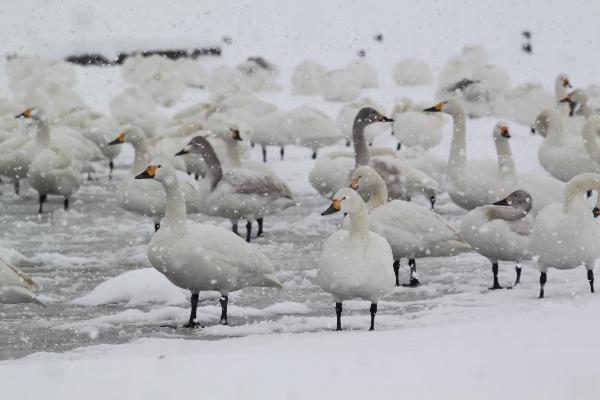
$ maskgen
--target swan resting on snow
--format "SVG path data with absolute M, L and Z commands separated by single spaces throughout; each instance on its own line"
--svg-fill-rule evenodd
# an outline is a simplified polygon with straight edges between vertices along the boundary
M 228 294 L 248 286 L 271 287 L 281 288 L 281 283 L 274 274 L 272 264 L 266 256 L 233 233 L 222 228 L 204 224 L 193 223 L 187 220 L 184 196 L 174 169 L 169 163 L 162 163 L 159 159 L 157 164 L 150 165 L 141 173 L 134 178 L 139 179 L 153 179 L 161 183 L 166 195 L 166 211 L 160 230 L 155 233 L 148 246 L 148 258 L 152 266 L 164 275 L 175 285 L 191 291 L 191 311 L 189 320 L 185 327 L 197 327 L 196 314 L 200 291 L 212 290 L 221 292 L 220 303 L 222 310 L 220 324 L 228 325 L 227 311 Z
M 350 188 L 341 188 L 334 196 L 330 207 L 321 214 L 326 215 L 341 212 L 348 215 L 350 220 L 350 230 L 338 230 L 325 241 L 319 262 L 319 270 L 317 276 L 317 280 L 320 286 L 334 297 L 338 331 L 342 330 L 341 323 L 342 301 L 355 298 L 359 298 L 370 301 L 371 324 L 369 330 L 374 330 L 374 321 L 379 299 L 391 291 L 394 286 L 394 276 L 389 266 L 393 261 L 392 250 L 386 240 L 381 236 L 369 230 L 369 218 L 367 208 L 360 195 Z
M 519 284 L 522 269 L 521 262 L 531 258 L 529 247 L 531 228 L 531 220 L 526 218 L 532 207 L 532 199 L 530 194 L 523 190 L 516 190 L 503 199 L 489 205 L 479 207 L 469 212 L 463 219 L 460 232 L 465 241 L 471 245 L 473 249 L 483 256 L 489 259 L 492 264 L 493 280 L 491 290 L 503 289 L 498 280 L 498 264 L 500 260 L 516 262 L 516 276 L 515 285 Z

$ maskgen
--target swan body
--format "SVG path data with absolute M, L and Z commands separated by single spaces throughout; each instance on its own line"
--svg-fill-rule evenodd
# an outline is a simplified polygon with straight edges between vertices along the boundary
M 292 94 L 301 95 L 315 95 L 320 93 L 320 80 L 322 75 L 326 73 L 326 68 L 320 64 L 314 61 L 306 60 L 294 67 L 291 78 L 292 88 Z
M 40 151 L 32 160 L 28 173 L 28 179 L 31 186 L 39 193 L 40 197 L 48 195 L 57 195 L 65 198 L 65 209 L 68 208 L 68 201 L 72 195 L 78 191 L 81 184 L 82 179 L 81 172 L 83 166 L 60 149 L 51 147 Z M 40 212 L 42 210 L 40 204 Z
M 344 137 L 346 138 L 347 144 L 351 143 L 353 134 L 353 127 L 354 119 L 359 111 L 365 107 L 369 107 L 385 113 L 383 107 L 367 97 L 345 104 L 340 110 L 336 119 L 336 125 Z M 368 143 L 372 143 L 374 139 L 389 129 L 390 128 L 383 124 L 374 124 L 365 126 L 364 135 Z
M 396 274 L 396 285 L 399 285 L 396 266 L 401 258 L 408 258 L 411 262 L 411 282 L 413 286 L 418 284 L 415 259 L 425 257 L 443 257 L 452 256 L 470 250 L 470 246 L 464 242 L 458 231 L 438 215 L 422 206 L 402 200 L 394 200 L 388 203 L 388 193 L 384 180 L 374 169 L 368 166 L 359 166 L 352 175 L 352 187 L 361 192 L 366 192 L 371 196 L 367 206 L 370 210 L 370 229 L 384 237 L 391 246 L 395 262 L 394 267 Z
M 393 125 L 393 133 L 401 146 L 415 147 L 419 147 L 423 149 L 428 149 L 439 144 L 442 138 L 442 129 L 444 125 L 444 120 L 440 115 L 423 113 L 421 108 L 417 110 L 409 98 L 402 98 L 395 107 L 392 116 L 394 120 Z
M 532 206 L 532 199 L 528 192 L 517 190 L 504 199 L 490 205 L 482 206 L 470 211 L 463 219 L 460 232 L 465 241 L 477 252 L 491 261 L 494 278 L 492 289 L 501 289 L 498 279 L 498 261 L 512 261 L 517 263 L 517 277 L 515 284 L 519 283 L 521 270 L 520 263 L 531 258 L 531 254 L 529 249 L 532 220 L 527 216 Z
M 600 241 L 600 228 L 595 220 L 599 204 L 597 203 L 593 213 L 584 197 L 588 190 L 600 191 L 600 176 L 596 173 L 583 173 L 571 179 L 565 187 L 562 202 L 550 205 L 540 212 L 535 220 L 531 237 L 531 253 L 537 257 L 536 265 L 540 272 L 540 298 L 544 297 L 544 288 L 547 278 L 546 274 L 549 268 L 564 269 L 572 269 L 584 264 L 588 272 L 588 278 L 593 293 L 593 270 L 596 261 L 600 256 L 600 251 L 598 245 Z
M 335 194 L 331 207 L 323 215 L 341 211 L 348 214 L 350 219 L 350 229 L 337 231 L 325 241 L 319 262 L 319 269 L 317 275 L 317 281 L 323 290 L 331 294 L 336 301 L 337 329 L 341 331 L 341 321 L 342 301 L 357 298 L 371 301 L 371 330 L 374 330 L 374 319 L 379 299 L 392 290 L 394 286 L 394 276 L 389 264 L 393 263 L 392 250 L 386 240 L 381 236 L 369 230 L 369 218 L 366 205 L 358 194 L 350 188 L 342 188 Z
M 357 81 L 355 74 L 345 69 L 327 71 L 325 74 L 321 75 L 319 82 L 320 92 L 325 100 L 332 101 L 352 101 L 360 95 L 361 91 L 361 82 Z
M 221 293 L 220 301 L 222 308 L 221 324 L 227 324 L 227 297 L 229 293 L 248 286 L 281 287 L 281 284 L 273 272 L 273 267 L 268 258 L 234 234 L 219 227 L 186 221 L 186 211 L 184 195 L 181 189 L 176 171 L 166 162 L 159 160 L 157 165 L 150 166 L 135 179 L 154 179 L 162 185 L 167 199 L 166 211 L 161 229 L 153 235 L 148 247 L 148 258 L 152 266 L 178 287 L 189 290 L 192 294 L 192 309 L 188 326 L 192 327 L 196 326 L 196 310 L 199 292 L 205 290 L 215 290 Z
M 433 84 L 433 75 L 430 66 L 425 62 L 412 58 L 408 58 L 402 60 L 393 67 L 393 78 L 397 85 L 402 86 L 429 85 Z
M 313 158 L 316 158 L 316 154 L 319 148 L 326 146 L 332 145 L 343 138 L 339 130 L 328 116 L 320 111 L 311 107 L 304 106 L 289 111 L 285 116 L 281 124 L 280 128 L 284 135 L 290 138 L 296 145 L 309 148 L 313 150 Z
M 358 59 L 353 61 L 346 66 L 345 70 L 349 72 L 353 75 L 356 82 L 358 82 L 361 88 L 374 88 L 378 87 L 378 73 L 376 68 L 367 61 L 363 59 Z
M 0 303 L 8 304 L 27 303 L 35 303 L 40 305 L 44 305 L 35 296 L 33 292 L 34 290 L 39 289 L 39 285 L 29 276 L 16 267 L 5 261 L 0 258 Z

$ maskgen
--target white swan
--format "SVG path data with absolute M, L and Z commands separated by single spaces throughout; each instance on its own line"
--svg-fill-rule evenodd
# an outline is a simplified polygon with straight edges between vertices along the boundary
M 586 119 L 583 130 L 583 137 L 586 144 L 586 149 L 589 155 L 600 165 L 600 145 L 598 142 L 598 136 L 600 133 L 600 115 L 592 115 Z
M 306 60 L 294 67 L 291 77 L 292 89 L 292 94 L 297 95 L 315 95 L 320 93 L 320 80 L 322 75 L 326 73 L 326 68 L 320 64 L 314 61 Z
M 33 292 L 34 290 L 39 289 L 39 285 L 28 275 L 9 263 L 0 258 L 0 303 L 8 304 L 25 303 L 35 303 L 43 306 L 44 304 L 36 298 Z
M 599 202 L 592 213 L 583 195 L 590 190 L 600 192 L 600 175 L 593 173 L 583 173 L 575 177 L 568 182 L 564 190 L 562 203 L 557 203 L 549 206 L 539 213 L 534 223 L 530 245 L 532 254 L 537 257 L 537 266 L 540 272 L 540 298 L 544 298 L 544 289 L 547 278 L 547 272 L 549 268 L 564 269 L 572 269 L 582 265 L 586 266 L 591 292 L 594 292 L 594 278 L 593 269 L 597 260 L 600 256 L 600 228 L 595 220 L 595 216 L 599 213 Z
M 545 207 L 559 200 L 564 186 L 561 182 L 549 176 L 531 173 L 525 174 L 517 174 L 516 168 L 509 142 L 511 138 L 507 122 L 501 121 L 494 127 L 493 136 L 498 158 L 498 181 L 499 186 L 497 192 L 500 196 L 504 196 L 506 190 L 515 190 L 519 188 L 523 189 L 536 199 L 531 210 L 532 215 L 534 216 Z
M 260 220 L 259 230 L 262 234 L 262 217 L 274 214 L 295 205 L 292 195 L 285 183 L 269 174 L 255 170 L 240 168 L 223 171 L 222 165 L 210 143 L 205 137 L 195 136 L 177 155 L 183 155 L 191 152 L 200 154 L 208 165 L 207 178 L 210 184 L 200 194 L 201 212 L 207 215 L 216 216 L 229 219 L 232 223 L 235 231 L 239 219 L 245 219 L 247 232 L 246 240 L 250 243 L 252 222 Z
M 535 127 L 536 133 L 540 133 L 544 139 L 538 150 L 538 159 L 543 168 L 560 181 L 566 182 L 578 175 L 587 172 L 591 172 L 600 173 L 600 164 L 594 161 L 586 149 L 591 143 L 584 141 L 580 130 L 577 138 L 565 131 L 564 117 L 557 111 L 549 109 L 543 111 L 536 120 Z
M 498 279 L 498 261 L 512 261 L 516 263 L 516 275 L 515 286 L 519 283 L 522 269 L 521 262 L 531 258 L 529 247 L 532 220 L 526 218 L 532 206 L 532 198 L 526 191 L 516 190 L 503 199 L 489 205 L 479 207 L 469 212 L 463 219 L 460 231 L 463 238 L 476 252 L 489 259 L 492 264 L 493 280 L 492 290 L 501 289 Z
M 339 130 L 329 116 L 322 112 L 312 107 L 304 106 L 292 110 L 286 113 L 281 124 L 280 128 L 284 135 L 290 138 L 296 145 L 312 149 L 312 158 L 315 159 L 317 155 L 317 151 L 322 147 L 332 145 L 341 140 L 342 136 Z
M 395 65 L 393 69 L 393 77 L 396 84 L 400 86 L 431 85 L 433 81 L 433 75 L 430 66 L 425 62 L 412 58 L 408 58 L 402 60 Z
M 355 74 L 345 69 L 330 70 L 321 75 L 319 81 L 320 92 L 325 100 L 332 101 L 352 101 L 358 97 L 362 91 L 361 84 L 357 79 Z
M 515 183 L 513 179 L 506 180 L 499 177 L 498 161 L 494 160 L 467 160 L 465 114 L 461 105 L 457 99 L 451 98 L 446 101 L 441 102 L 432 107 L 425 110 L 427 112 L 443 112 L 453 116 L 453 135 L 448 162 L 447 175 L 449 184 L 447 190 L 453 202 L 462 208 L 469 210 L 479 206 L 489 204 L 508 194 Z
M 134 177 L 148 165 L 152 156 L 143 131 L 132 125 L 127 125 L 123 131 L 112 141 L 108 145 L 117 145 L 129 142 L 134 148 L 135 155 L 133 163 L 128 174 L 117 187 L 117 201 L 124 210 L 152 218 L 154 222 L 155 231 L 160 228 L 160 222 L 166 211 L 166 198 L 164 192 L 156 182 L 135 180 Z M 178 171 L 177 175 L 180 183 L 180 188 L 183 192 L 185 197 L 185 203 L 188 213 L 195 213 L 200 212 L 200 201 L 198 197 L 200 192 L 200 184 L 186 174 Z
M 393 120 L 386 117 L 374 109 L 366 107 L 360 110 L 356 115 L 353 126 L 353 133 L 354 153 L 333 153 L 324 155 L 315 164 L 309 175 L 309 182 L 323 197 L 330 198 L 338 189 L 349 186 L 352 169 L 362 165 L 372 165 L 381 174 L 385 181 L 391 198 L 396 199 L 400 198 L 407 199 L 416 194 L 425 194 L 434 205 L 436 195 L 441 192 L 435 179 L 398 158 L 391 149 L 369 149 L 364 138 L 364 127 L 377 122 L 393 122 Z M 371 151 L 375 156 L 371 157 Z
M 215 290 L 221 293 L 220 303 L 222 308 L 220 324 L 228 324 L 227 314 L 228 294 L 248 286 L 276 287 L 281 288 L 281 284 L 273 272 L 273 267 L 267 257 L 237 236 L 224 229 L 205 224 L 191 223 L 187 219 L 184 195 L 181 189 L 176 171 L 167 163 L 148 166 L 136 179 L 154 179 L 162 184 L 166 197 L 166 211 L 161 228 L 151 239 L 148 248 L 148 258 L 152 266 L 162 273 L 175 285 L 191 291 L 191 313 L 186 327 L 197 327 L 196 314 L 199 292 L 205 290 Z
M 419 205 L 401 200 L 388 201 L 388 193 L 385 183 L 382 178 L 375 170 L 368 166 L 360 166 L 353 172 L 351 187 L 362 193 L 367 193 L 371 196 L 367 206 L 370 210 L 370 226 L 372 231 L 379 234 L 385 238 L 392 248 L 394 259 L 393 268 L 395 275 L 396 286 L 399 286 L 399 270 L 401 258 L 408 258 L 410 270 L 410 280 L 407 286 L 414 287 L 420 285 L 416 270 L 416 259 L 424 257 L 447 257 L 471 250 L 470 246 L 464 242 L 457 230 L 438 215 Z
M 402 146 L 415 147 L 419 147 L 423 149 L 428 149 L 439 144 L 442 138 L 442 130 L 445 121 L 441 115 L 422 113 L 422 107 L 417 109 L 410 98 L 405 97 L 400 99 L 393 110 L 392 117 L 394 121 L 392 125 L 392 133 L 398 141 L 398 151 Z
M 337 330 L 342 330 L 341 323 L 342 301 L 355 298 L 360 298 L 371 302 L 370 312 L 371 320 L 370 330 L 374 330 L 374 321 L 379 299 L 391 291 L 394 286 L 392 269 L 388 268 L 393 261 L 392 250 L 389 245 L 383 237 L 369 230 L 369 218 L 366 205 L 358 194 L 350 188 L 342 188 L 335 194 L 331 206 L 321 215 L 328 215 L 341 211 L 350 217 L 350 229 L 337 231 L 325 241 L 319 262 L 319 269 L 317 275 L 317 280 L 322 289 L 333 295 L 336 304 Z
M 36 154 L 31 163 L 28 173 L 28 178 L 30 185 L 39 193 L 39 208 L 38 213 L 43 213 L 43 205 L 46 200 L 48 195 L 56 195 L 64 197 L 64 209 L 68 210 L 71 196 L 77 192 L 81 184 L 82 178 L 81 174 L 82 168 L 81 163 L 71 157 L 59 148 L 50 147 L 43 150 Z

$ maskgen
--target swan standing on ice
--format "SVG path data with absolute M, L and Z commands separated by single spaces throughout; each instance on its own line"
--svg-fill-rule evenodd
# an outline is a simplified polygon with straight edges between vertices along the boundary
M 547 272 L 549 268 L 564 269 L 573 269 L 582 265 L 586 267 L 591 292 L 594 293 L 594 275 L 593 271 L 595 263 L 600 256 L 600 227 L 594 218 L 599 214 L 600 197 L 592 213 L 583 195 L 590 190 L 600 192 L 600 175 L 593 173 L 584 173 L 575 177 L 568 182 L 564 190 L 562 203 L 551 204 L 539 213 L 535 220 L 531 237 L 531 254 L 537 257 L 537 266 L 540 272 L 540 298 L 544 298 L 544 289 L 547 279 Z
M 8 304 L 25 303 L 34 303 L 44 306 L 35 296 L 32 291 L 39 288 L 39 285 L 28 275 L 9 263 L 0 258 L 0 303 Z
M 187 221 L 185 202 L 176 171 L 167 163 L 147 166 L 135 179 L 154 179 L 162 184 L 166 197 L 166 210 L 161 229 L 154 234 L 148 246 L 148 258 L 152 266 L 164 275 L 175 285 L 191 291 L 191 311 L 189 321 L 184 327 L 197 327 L 196 314 L 200 291 L 212 290 L 221 292 L 220 303 L 222 310 L 220 324 L 228 325 L 227 312 L 228 294 L 248 286 L 271 287 L 281 288 L 281 284 L 274 274 L 272 265 L 267 257 L 234 234 L 222 228 L 204 224 L 192 223 Z
M 341 323 L 342 301 L 357 298 L 364 299 L 370 301 L 371 324 L 369 330 L 374 330 L 374 322 L 379 299 L 391 291 L 394 287 L 393 274 L 389 266 L 393 261 L 392 250 L 386 240 L 381 236 L 369 230 L 369 217 L 366 205 L 360 196 L 350 188 L 342 188 L 336 193 L 330 206 L 322 215 L 327 215 L 339 212 L 350 215 L 350 231 L 341 230 L 333 234 L 325 241 L 320 259 L 317 280 L 322 289 L 334 296 L 338 331 L 342 330 Z
M 370 227 L 372 231 L 384 237 L 391 246 L 394 258 L 393 266 L 396 286 L 399 286 L 399 276 L 400 258 L 407 258 L 410 269 L 410 276 L 409 287 L 415 287 L 420 285 L 416 269 L 416 259 L 424 257 L 444 257 L 453 256 L 472 249 L 464 242 L 457 230 L 438 215 L 419 205 L 401 200 L 388 201 L 388 193 L 385 183 L 379 174 L 369 166 L 360 166 L 353 172 L 351 186 L 360 193 L 366 193 L 370 194 L 370 199 L 366 205 L 370 211 Z
M 237 222 L 241 219 L 245 219 L 247 232 L 246 241 L 251 242 L 252 221 L 259 221 L 259 232 L 262 236 L 262 221 L 264 216 L 274 214 L 295 205 L 292 195 L 285 183 L 269 174 L 256 170 L 236 168 L 224 172 L 221 163 L 210 143 L 205 137 L 196 136 L 180 151 L 176 155 L 187 154 L 191 152 L 200 154 L 205 161 L 208 167 L 207 177 L 209 184 L 205 191 L 199 194 L 203 214 L 230 219 L 235 232 L 237 228 Z
M 134 148 L 135 155 L 133 163 L 127 175 L 117 187 L 117 201 L 124 210 L 153 218 L 155 231 L 160 228 L 160 224 L 166 210 L 166 198 L 164 192 L 156 182 L 148 181 L 140 181 L 133 178 L 150 163 L 151 155 L 144 132 L 136 126 L 129 125 L 113 140 L 107 144 L 113 146 L 129 142 Z M 178 171 L 176 173 L 180 182 L 180 187 L 184 194 L 186 208 L 188 213 L 200 213 L 199 183 L 185 173 Z
M 498 175 L 498 161 L 489 159 L 483 160 L 471 160 L 467 162 L 465 114 L 463 108 L 457 99 L 451 98 L 449 100 L 441 102 L 432 107 L 425 109 L 424 112 L 443 112 L 453 117 L 453 135 L 448 162 L 447 175 L 449 183 L 448 192 L 453 202 L 462 208 L 468 210 L 491 203 L 510 192 L 512 182 L 503 182 Z
M 507 197 L 490 205 L 482 206 L 470 211 L 463 219 L 460 232 L 465 241 L 477 252 L 492 262 L 493 284 L 490 290 L 501 289 L 498 279 L 498 261 L 513 261 L 517 264 L 515 268 L 516 272 L 515 286 L 520 282 L 521 270 L 521 262 L 531 258 L 529 247 L 531 228 L 531 221 L 525 219 L 532 207 L 532 198 L 526 191 L 516 190 Z

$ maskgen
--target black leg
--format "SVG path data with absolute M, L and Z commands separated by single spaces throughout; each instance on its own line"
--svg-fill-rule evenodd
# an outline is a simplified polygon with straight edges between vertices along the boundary
M 590 198 L 592 195 L 592 190 L 589 190 L 585 193 L 587 194 L 587 198 Z
M 374 326 L 375 316 L 377 312 L 377 303 L 372 303 L 370 308 L 371 318 L 371 323 L 369 331 L 373 331 L 374 330 Z
M 497 262 L 492 264 L 493 280 L 493 285 L 490 289 L 490 290 L 503 289 L 500 285 L 498 279 L 498 264 Z
M 409 259 L 408 262 L 410 269 L 410 280 L 408 286 L 411 287 L 416 287 L 420 286 L 420 282 L 416 276 L 416 260 L 414 259 Z
M 199 174 L 195 173 L 197 174 L 194 174 L 194 178 L 197 182 L 199 179 Z
M 254 148 L 255 147 L 255 143 L 252 141 L 250 142 L 251 148 Z
M 155 222 L 154 227 L 156 233 L 160 228 L 160 222 Z
M 246 223 L 246 227 L 247 233 L 246 240 L 247 242 L 251 242 L 251 237 L 252 223 L 253 222 L 249 221 Z
M 521 275 L 522 267 L 521 268 L 518 264 L 517 266 L 515 266 L 516 275 L 515 286 L 520 283 L 520 279 Z
M 395 134 L 395 132 L 393 128 L 391 130 L 391 135 L 394 136 Z
M 317 150 L 314 150 L 312 154 L 312 158 L 313 160 L 317 158 Z
M 284 159 L 284 156 L 285 150 L 284 146 L 281 146 L 280 149 L 280 158 L 283 162 Z
M 88 181 L 92 181 L 92 179 L 91 172 L 88 172 L 88 176 L 87 179 Z
M 229 296 L 223 295 L 222 295 L 219 300 L 222 310 L 222 312 L 220 320 L 220 324 L 223 325 L 228 325 L 227 313 L 228 297 Z
M 232 223 L 232 232 L 236 234 L 237 236 L 238 234 L 238 224 L 236 223 Z
M 262 150 L 263 162 L 266 163 L 267 161 L 267 151 L 265 146 L 262 146 Z
M 20 191 L 20 180 L 18 179 L 17 178 L 14 182 L 14 190 L 16 195 L 19 195 Z
M 435 210 L 436 196 L 434 195 L 429 198 L 429 199 L 431 206 L 431 210 Z
M 591 293 L 594 293 L 594 275 L 593 270 L 588 270 L 587 272 L 587 276 L 590 286 Z
M 193 293 L 191 297 L 191 311 L 189 321 L 184 327 L 189 328 L 195 328 L 199 326 L 199 325 L 200 324 L 195 321 L 196 317 L 197 305 L 198 305 L 199 295 L 198 293 Z
M 399 280 L 399 276 L 400 260 L 394 260 L 393 267 L 393 271 L 394 269 L 396 283 L 395 284 L 396 286 L 400 286 Z
M 541 272 L 540 275 L 540 290 L 539 299 L 544 298 L 544 287 L 546 283 L 547 279 L 547 275 L 546 272 Z
M 337 321 L 336 331 L 340 331 L 342 330 L 341 323 L 342 303 L 341 302 L 335 304 L 336 317 Z
M 69 206 L 69 199 L 67 198 L 65 198 L 63 203 L 64 207 L 64 210 L 68 210 Z
M 398 142 L 397 145 L 397 151 L 400 151 L 402 147 L 402 146 L 401 142 Z
M 110 160 L 109 163 L 109 180 L 112 180 L 112 176 L 114 168 L 114 164 L 113 160 Z
M 346 140 L 346 147 L 350 147 L 350 143 L 351 144 L 349 140 Z
M 43 204 L 46 200 L 47 199 L 47 195 L 45 194 L 40 194 L 39 197 L 39 209 L 38 213 L 41 214 L 42 214 L 43 210 Z
M 370 141 L 368 144 L 369 147 L 372 147 L 373 145 L 372 141 L 371 143 Z
M 264 236 L 263 229 L 263 218 L 261 217 L 262 218 L 257 218 L 258 230 L 257 237 L 262 237 Z

